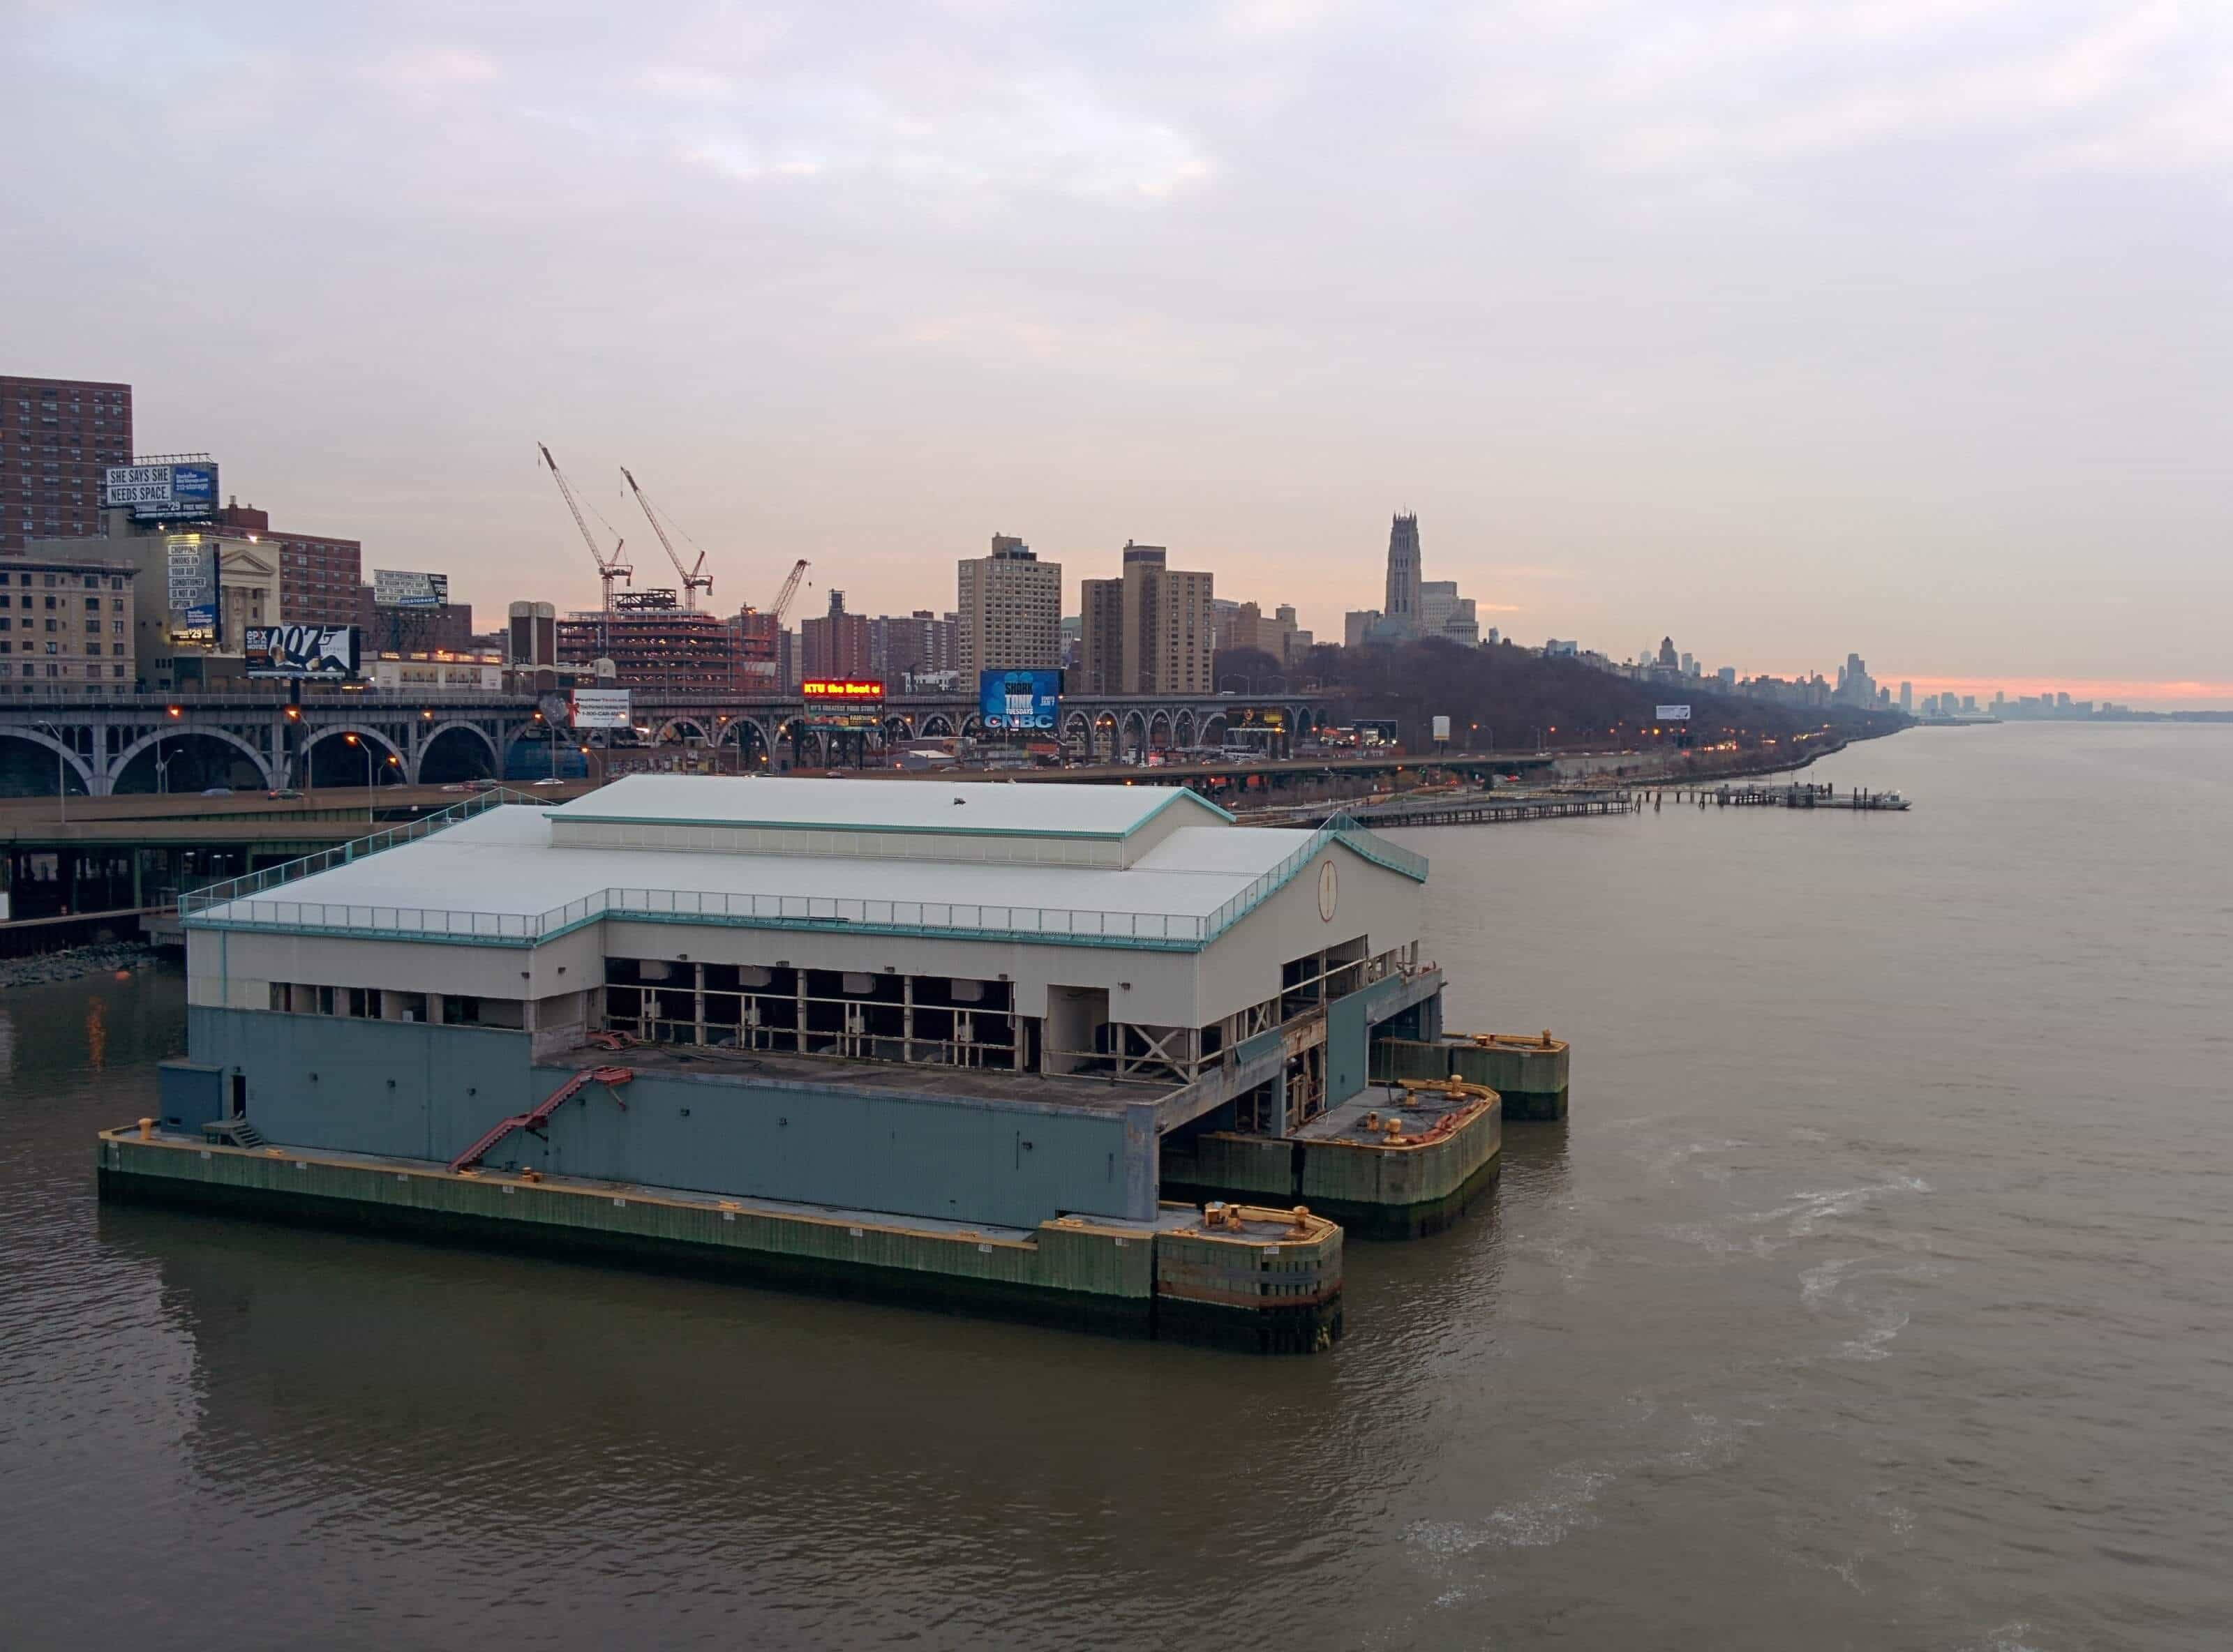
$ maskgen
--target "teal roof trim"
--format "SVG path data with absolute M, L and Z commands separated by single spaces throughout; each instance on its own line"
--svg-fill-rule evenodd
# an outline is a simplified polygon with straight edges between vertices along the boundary
M 660 826 L 791 832 L 847 832 L 868 835 L 945 836 L 1055 838 L 1122 842 L 1136 833 L 1167 810 L 1188 799 L 1228 823 L 1236 822 L 1235 816 L 1187 787 L 1167 788 L 1168 796 L 1139 818 L 1121 829 L 989 827 L 942 820 L 935 824 L 883 824 L 846 821 L 784 821 L 744 818 L 709 818 L 591 813 L 572 805 L 557 816 L 563 821 L 618 825 Z
M 1378 836 L 1357 823 L 1346 814 L 1337 814 L 1318 829 L 1305 843 L 1213 913 L 1206 922 L 1205 940 L 1215 939 L 1287 884 L 1329 846 L 1337 842 L 1375 864 L 1422 884 L 1428 881 L 1428 859 Z

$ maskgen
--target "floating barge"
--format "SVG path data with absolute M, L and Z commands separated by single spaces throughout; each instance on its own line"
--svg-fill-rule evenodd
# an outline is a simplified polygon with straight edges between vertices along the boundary
M 189 1057 L 164 1065 L 160 1115 L 102 1135 L 97 1161 L 104 1195 L 210 1204 L 275 1217 L 612 1259 L 1292 1353 L 1324 1349 L 1341 1334 L 1342 1226 L 1402 1236 L 1446 1226 L 1494 1181 L 1508 1077 L 1534 1109 L 1551 1078 L 1440 1031 L 1442 975 L 1416 948 L 1427 862 L 1343 819 L 1311 830 L 1247 828 L 1188 790 L 974 784 L 873 787 L 824 781 L 635 776 L 558 808 L 495 798 L 197 894 L 187 904 Z M 1556 1047 L 1556 1111 L 1564 1110 L 1565 1046 Z

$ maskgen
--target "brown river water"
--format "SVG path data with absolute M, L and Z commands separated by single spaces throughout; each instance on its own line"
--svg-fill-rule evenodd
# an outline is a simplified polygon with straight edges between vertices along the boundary
M 150 1110 L 154 1062 L 182 1044 L 182 983 L 170 970 L 0 994 L 0 1647 L 260 1649 L 679 1646 L 1162 1648 L 2203 1649 L 2233 1642 L 2233 727 L 2016 725 L 1916 732 L 1839 753 L 1816 777 L 1908 791 L 1906 816 L 1700 810 L 1405 834 L 1435 862 L 1429 952 L 1447 967 L 1453 1027 L 1557 1031 L 1575 1043 L 1572 1122 L 1513 1128 L 1494 1200 L 1438 1238 L 1349 1248 L 1346 1340 L 1329 1356 L 1275 1360 L 95 1202 L 91 1133 Z

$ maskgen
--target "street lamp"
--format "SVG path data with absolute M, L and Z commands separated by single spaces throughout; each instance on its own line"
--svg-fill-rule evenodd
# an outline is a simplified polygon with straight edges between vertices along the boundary
M 374 765 L 373 754 L 368 742 L 362 740 L 355 732 L 348 732 L 344 735 L 345 745 L 362 749 L 366 763 L 367 820 L 368 824 L 374 821 L 373 800 Z
M 167 763 L 176 758 L 166 758 L 162 753 L 163 728 L 159 725 L 154 734 L 153 751 L 155 765 L 158 771 L 158 796 L 163 795 L 167 790 Z M 182 707 L 174 704 L 166 707 L 167 717 L 174 721 L 182 718 Z

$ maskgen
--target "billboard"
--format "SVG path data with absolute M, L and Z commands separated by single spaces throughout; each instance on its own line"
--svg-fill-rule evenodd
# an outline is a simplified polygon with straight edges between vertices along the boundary
M 104 508 L 129 507 L 136 519 L 198 518 L 212 516 L 217 509 L 218 467 L 212 462 L 205 461 L 106 466 L 103 474 L 102 500 Z
M 1446 715 L 1435 715 L 1431 720 L 1431 738 L 1439 743 L 1447 743 L 1451 738 L 1451 719 Z
M 624 689 L 576 689 L 570 703 L 571 724 L 577 729 L 624 730 L 632 726 L 630 691 Z
M 436 608 L 446 605 L 449 600 L 446 574 L 374 569 L 373 575 L 374 607 L 404 608 Z
M 216 541 L 196 535 L 177 535 L 166 539 L 166 595 L 171 639 L 175 642 L 211 643 L 217 640 L 218 620 L 218 548 Z
M 1054 731 L 1058 725 L 1063 673 L 1052 668 L 987 668 L 980 673 L 980 718 L 987 731 Z
M 1690 719 L 1692 707 L 1687 704 L 1676 705 L 1662 705 L 1656 706 L 1655 719 L 1661 722 L 1685 722 Z
M 879 680 L 852 678 L 806 678 L 801 683 L 802 698 L 811 705 L 867 704 L 882 702 L 885 696 L 884 684 Z
M 359 675 L 360 648 L 358 628 L 348 626 L 284 625 L 246 628 L 244 634 L 245 672 L 251 679 L 314 679 L 322 680 L 351 680 Z

